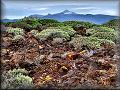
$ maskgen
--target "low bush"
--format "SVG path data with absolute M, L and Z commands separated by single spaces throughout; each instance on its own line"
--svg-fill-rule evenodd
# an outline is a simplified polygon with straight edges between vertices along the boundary
M 95 49 L 100 48 L 102 43 L 104 42 L 109 43 L 113 46 L 115 45 L 115 43 L 109 40 L 103 39 L 99 39 L 96 37 L 90 37 L 92 36 L 88 37 L 84 37 L 80 36 L 81 37 L 73 38 L 71 42 L 70 40 L 70 44 L 74 46 L 76 50 L 77 49 L 81 49 L 82 46 L 86 46 L 90 48 L 91 49 Z
M 41 31 L 41 32 L 36 34 L 36 38 L 37 37 L 40 39 L 44 39 L 53 38 L 57 38 L 55 37 L 59 38 L 63 38 L 65 40 L 69 40 L 70 38 L 69 34 L 67 32 L 63 31 L 62 31 L 59 29 L 48 29 Z
M 4 72 L 2 75 L 2 84 L 1 82 L 2 89 L 30 89 L 34 87 L 32 80 L 32 78 L 26 75 L 29 73 L 24 69 L 14 69 L 12 70 L 7 71 L 9 72 Z
M 118 32 L 111 28 L 100 26 L 98 27 L 94 27 L 85 31 L 88 31 L 85 33 L 92 35 L 90 36 L 96 37 L 100 39 L 105 39 L 115 41 L 118 39 Z
M 79 21 L 67 21 L 63 22 L 64 25 L 68 25 L 73 27 L 77 25 L 79 25 L 84 26 L 88 28 L 92 28 L 93 26 L 97 26 L 97 25 L 92 23 Z
M 114 19 L 112 20 L 111 20 L 101 25 L 102 26 L 113 28 L 113 29 L 118 30 L 119 29 L 120 19 Z
M 73 30 L 73 28 L 69 26 L 63 26 L 61 27 L 60 28 L 60 29 L 66 32 L 71 36 L 73 36 L 76 32 L 77 31 Z
M 16 28 L 8 27 L 6 31 L 9 33 L 11 33 L 15 35 L 15 36 L 18 35 L 23 35 L 24 34 L 24 30 L 20 28 Z
M 38 30 L 31 30 L 30 33 L 33 33 L 31 34 L 36 35 L 38 32 Z
M 21 35 L 17 35 L 15 36 L 14 36 L 13 40 L 17 40 L 15 41 L 25 38 Z
M 88 29 L 87 28 L 87 33 L 90 33 L 92 35 L 98 32 L 110 32 L 115 33 L 115 30 L 111 28 L 100 26 L 96 27 L 95 27 Z
M 7 73 L 17 76 L 15 75 L 20 74 L 27 75 L 28 73 L 28 71 L 24 69 L 12 69 L 14 70 L 9 70 L 9 72 Z
M 116 41 L 118 36 L 117 37 L 117 33 L 109 32 L 98 32 L 94 34 L 91 36 L 96 37 L 100 39 L 105 39 L 109 40 Z
M 75 31 L 71 28 L 67 26 L 65 27 L 61 27 L 53 28 L 49 28 L 40 32 L 41 33 L 36 33 L 38 34 L 34 35 L 40 39 L 44 39 L 43 38 L 45 39 L 50 38 L 63 38 L 65 40 L 70 40 L 70 37 L 74 35 L 75 33 Z

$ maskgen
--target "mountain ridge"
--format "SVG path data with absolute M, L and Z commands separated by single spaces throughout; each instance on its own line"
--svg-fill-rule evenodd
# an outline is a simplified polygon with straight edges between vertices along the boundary
M 80 14 L 67 10 L 65 10 L 59 13 L 54 14 L 50 14 L 48 13 L 47 15 L 43 15 L 35 14 L 28 16 L 29 17 L 35 18 L 46 19 L 53 19 L 57 20 L 61 22 L 66 21 L 77 21 L 75 20 L 80 21 L 89 22 L 97 24 L 102 24 L 107 22 L 113 19 L 115 19 L 119 17 L 117 16 L 108 15 L 98 14 L 94 14 L 96 15 L 90 14 Z M 11 22 L 14 21 L 12 22 L 16 21 L 16 19 L 9 22 Z M 8 22 L 6 21 L 2 20 L 4 21 L 2 22 Z

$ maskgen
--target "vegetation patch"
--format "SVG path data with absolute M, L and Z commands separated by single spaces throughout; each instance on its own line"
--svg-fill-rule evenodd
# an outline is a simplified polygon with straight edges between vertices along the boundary
M 24 34 L 24 30 L 20 28 L 16 28 L 8 27 L 6 31 L 9 33 L 10 33 L 16 36 L 17 35 L 23 35 Z
M 33 84 L 32 79 L 31 77 L 27 76 L 28 73 L 29 72 L 24 69 L 12 69 L 14 70 L 9 70 L 8 72 L 4 74 L 3 72 L 2 77 L 2 89 L 24 89 L 33 88 Z
M 94 37 L 96 37 L 100 39 L 105 39 L 115 41 L 118 39 L 118 32 L 111 28 L 100 26 L 98 27 L 94 27 L 90 29 L 87 30 L 87 34 L 89 34 Z
M 41 33 L 37 33 L 36 36 L 37 37 L 40 39 L 44 39 L 43 38 L 45 39 L 50 38 L 63 38 L 65 40 L 70 40 L 70 37 L 74 35 L 75 33 L 75 31 L 71 28 L 67 26 L 63 27 L 59 28 L 61 27 L 55 28 L 49 28 L 40 32 Z
M 113 47 L 115 44 L 115 43 L 109 40 L 103 39 L 99 39 L 96 37 L 90 37 L 92 36 L 88 37 L 84 37 L 80 36 L 81 37 L 73 38 L 71 42 L 70 40 L 70 44 L 71 44 L 76 48 L 74 49 L 79 49 L 83 46 L 86 46 L 92 49 L 95 49 L 100 48 L 102 43 L 105 42 L 111 44 Z

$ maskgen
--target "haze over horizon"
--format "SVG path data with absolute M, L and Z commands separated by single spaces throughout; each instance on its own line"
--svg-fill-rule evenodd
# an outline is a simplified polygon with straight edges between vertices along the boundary
M 33 1 L 29 0 L 30 1 L 24 0 L 19 1 L 9 0 L 10 1 L 6 0 L 2 0 L 3 17 L 5 19 L 19 19 L 24 17 L 27 16 L 35 14 L 43 15 L 59 13 L 65 10 L 67 10 L 80 14 L 101 14 L 108 15 L 119 16 L 119 1 L 116 0 L 112 1 L 82 1 L 78 0 L 74 1 L 68 0 L 70 1 L 66 0 L 67 1 L 59 0 L 43 0 L 45 1 L 39 0 L 40 1 L 36 0 Z

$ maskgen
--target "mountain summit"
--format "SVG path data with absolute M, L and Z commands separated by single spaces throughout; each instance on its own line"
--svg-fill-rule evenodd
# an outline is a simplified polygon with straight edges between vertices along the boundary
M 65 10 L 60 13 L 62 14 L 77 14 L 68 10 Z

